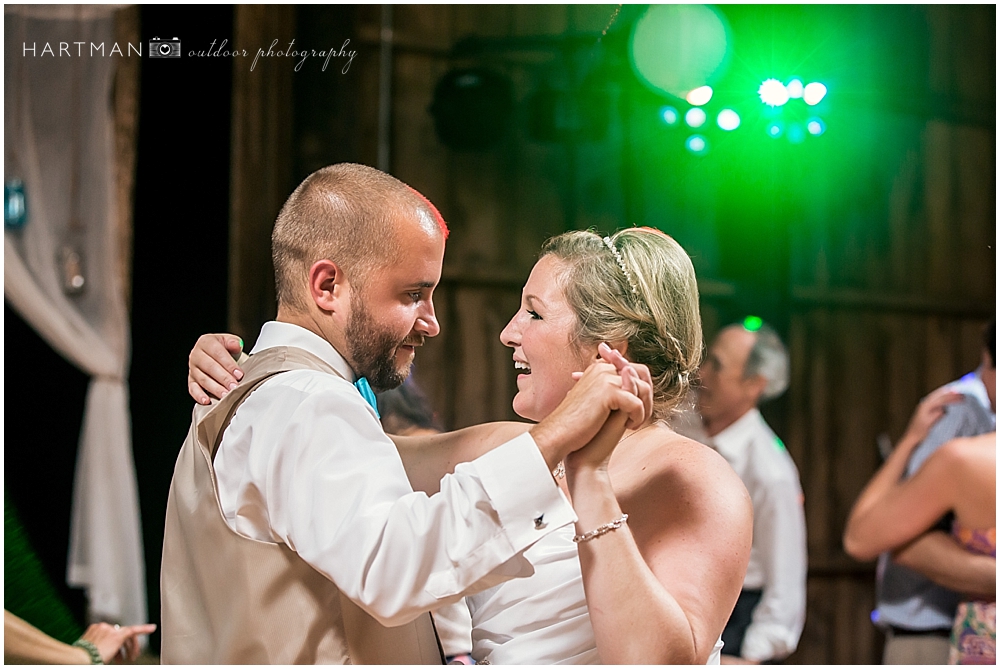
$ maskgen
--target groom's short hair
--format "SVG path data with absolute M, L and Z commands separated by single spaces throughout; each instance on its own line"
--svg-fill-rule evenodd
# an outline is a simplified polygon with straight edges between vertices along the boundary
M 447 228 L 437 209 L 419 193 L 392 176 L 365 165 L 342 163 L 321 168 L 309 175 L 287 199 L 276 220 L 272 235 L 272 255 L 278 304 L 300 309 L 307 307 L 303 293 L 309 268 L 318 260 L 329 259 L 345 272 L 354 286 L 362 288 L 372 271 L 393 261 L 401 251 L 395 227 L 400 216 L 409 213 L 432 218 L 447 238 Z

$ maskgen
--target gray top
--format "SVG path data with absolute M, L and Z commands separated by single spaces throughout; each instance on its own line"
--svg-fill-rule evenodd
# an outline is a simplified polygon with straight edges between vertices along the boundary
M 926 630 L 951 629 L 956 608 L 961 598 L 959 594 L 937 585 L 917 572 L 893 563 L 888 552 L 879 557 L 877 572 L 877 606 L 872 616 L 874 622 L 881 627 L 891 626 L 920 631 Z M 977 373 L 973 372 L 946 386 L 967 396 L 961 401 L 946 407 L 945 413 L 933 426 L 925 439 L 914 451 L 907 465 L 906 476 L 912 476 L 937 449 L 952 438 L 974 436 L 995 430 L 995 414 L 990 405 L 985 386 Z M 950 529 L 939 524 L 938 529 Z

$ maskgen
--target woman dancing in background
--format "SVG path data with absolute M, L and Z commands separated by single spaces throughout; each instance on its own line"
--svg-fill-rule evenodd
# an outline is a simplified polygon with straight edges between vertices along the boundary
M 518 388 L 512 407 L 522 417 L 536 422 L 550 414 L 573 386 L 576 377 L 597 358 L 619 355 L 649 368 L 654 390 L 654 416 L 638 429 L 626 431 L 608 460 L 586 461 L 576 454 L 553 472 L 560 487 L 572 500 L 579 519 L 575 526 L 553 533 L 524 552 L 536 569 L 531 577 L 514 579 L 467 598 L 473 618 L 473 658 L 496 664 L 547 663 L 718 663 L 721 633 L 739 594 L 749 558 L 753 512 L 744 486 L 726 462 L 710 448 L 674 433 L 665 422 L 684 397 L 701 358 L 702 342 L 697 286 L 691 260 L 674 240 L 655 229 L 630 228 L 605 239 L 591 232 L 569 232 L 547 241 L 523 291 L 521 307 L 501 334 L 502 343 L 512 348 Z M 500 438 L 480 441 L 480 447 L 456 447 L 449 436 L 394 438 L 414 488 L 433 495 L 443 475 L 529 427 L 521 422 L 490 426 Z M 237 368 L 225 345 L 238 339 L 230 335 L 204 335 L 191 353 L 190 386 L 193 398 L 206 403 L 205 388 L 218 395 L 228 387 Z M 608 428 L 594 439 L 607 438 Z
M 858 560 L 872 559 L 882 552 L 902 547 L 932 528 L 948 512 L 954 513 L 953 538 L 968 551 L 996 557 L 996 432 L 948 441 L 931 455 L 914 476 L 901 480 L 913 449 L 924 440 L 931 425 L 941 416 L 944 405 L 956 399 L 957 393 L 942 389 L 930 395 L 920 403 L 900 443 L 861 493 L 850 514 L 844 536 L 844 549 Z M 949 659 L 950 664 L 996 664 L 996 597 L 984 595 L 959 603 L 951 637 Z

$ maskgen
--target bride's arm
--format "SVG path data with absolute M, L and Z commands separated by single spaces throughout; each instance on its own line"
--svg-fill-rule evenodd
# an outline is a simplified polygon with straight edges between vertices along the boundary
M 744 486 L 724 461 L 714 453 L 693 450 L 680 472 L 677 467 L 647 474 L 639 491 L 629 491 L 629 501 L 636 514 L 619 529 L 578 544 L 587 602 L 601 660 L 610 664 L 706 663 L 739 595 L 749 558 L 752 530 L 752 507 Z M 577 534 L 588 532 L 623 515 L 605 468 L 571 466 L 567 460 L 567 479 L 578 517 Z
M 439 492 L 441 477 L 452 472 L 458 463 L 470 461 L 522 434 L 530 428 L 532 424 L 513 422 L 497 422 L 473 426 L 455 431 L 432 435 L 410 436 L 388 435 L 396 446 L 413 489 L 430 495 Z

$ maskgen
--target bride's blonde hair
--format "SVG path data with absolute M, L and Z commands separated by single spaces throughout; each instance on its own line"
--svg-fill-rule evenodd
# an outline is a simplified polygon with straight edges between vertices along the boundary
M 550 239 L 542 246 L 541 257 L 551 255 L 565 262 L 561 283 L 566 298 L 577 317 L 576 342 L 589 345 L 601 342 L 627 342 L 626 357 L 649 368 L 654 383 L 654 418 L 666 418 L 681 403 L 690 388 L 691 376 L 700 364 L 702 353 L 702 336 L 698 290 L 693 266 L 687 254 L 679 244 L 661 231 L 649 228 L 629 228 L 604 238 L 591 231 L 571 231 Z

